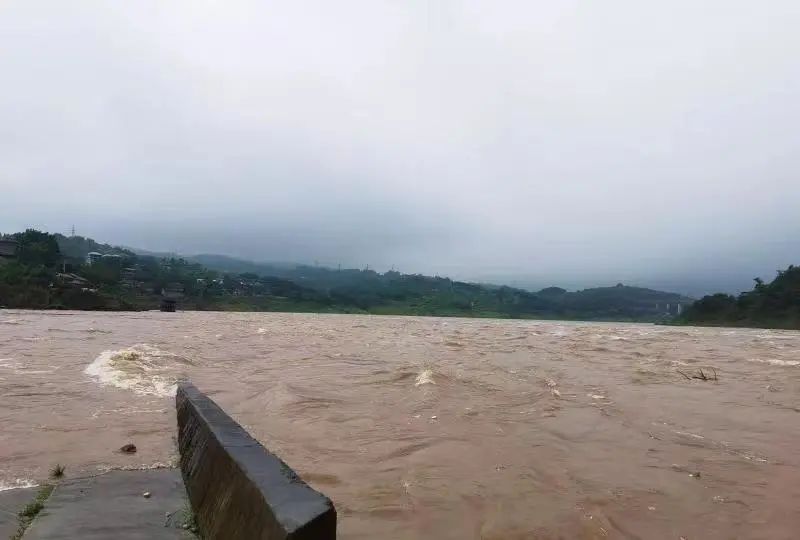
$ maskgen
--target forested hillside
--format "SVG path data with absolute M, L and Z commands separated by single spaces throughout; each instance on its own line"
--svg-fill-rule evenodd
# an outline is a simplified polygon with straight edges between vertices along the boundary
M 785 270 L 779 271 L 777 277 L 769 284 L 756 277 L 753 290 L 741 293 L 738 297 L 722 293 L 706 296 L 694 303 L 677 321 L 685 324 L 766 327 L 794 329 L 800 329 L 800 268 L 792 265 Z
M 30 230 L 5 236 L 17 244 L 17 252 L 0 266 L 0 306 L 24 308 L 111 309 L 155 309 L 163 297 L 176 298 L 180 309 L 219 310 L 292 311 L 481 317 L 649 321 L 659 321 L 674 315 L 679 305 L 687 305 L 692 300 L 677 294 L 621 285 L 570 292 L 554 286 L 535 293 L 510 287 L 461 282 L 444 277 L 353 269 L 341 269 L 289 264 L 262 264 L 221 256 L 207 255 L 190 258 L 145 255 L 78 236 L 68 237 Z M 95 253 L 93 261 L 87 259 L 88 253 Z
M 507 317 L 529 317 L 595 320 L 620 320 L 653 321 L 665 320 L 678 313 L 678 305 L 687 306 L 693 299 L 678 294 L 621 285 L 570 292 L 558 287 L 551 287 L 535 292 L 508 287 L 460 282 L 448 278 L 399 273 L 394 271 L 379 273 L 372 270 L 340 269 L 303 265 L 259 263 L 218 255 L 197 255 L 190 259 L 220 271 L 245 271 L 252 274 L 277 276 L 313 289 L 338 300 L 350 302 L 367 311 L 378 313 L 451 314 Z

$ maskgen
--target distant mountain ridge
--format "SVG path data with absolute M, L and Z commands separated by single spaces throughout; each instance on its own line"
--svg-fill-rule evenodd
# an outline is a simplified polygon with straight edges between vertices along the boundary
M 441 295 L 442 282 L 449 285 L 451 294 L 457 297 L 469 296 L 479 290 L 483 308 L 489 308 L 494 313 L 505 313 L 512 316 L 523 314 L 550 317 L 654 321 L 676 316 L 695 300 L 681 294 L 619 284 L 612 287 L 599 287 L 570 292 L 558 287 L 549 287 L 536 292 L 500 285 L 475 284 L 450 280 L 446 278 L 388 272 L 382 274 L 371 270 L 342 269 L 287 263 L 261 263 L 223 255 L 203 254 L 189 257 L 192 261 L 222 272 L 245 272 L 263 276 L 268 275 L 282 278 L 321 292 L 331 294 L 341 293 L 361 298 L 365 302 L 379 303 L 388 309 L 401 298 L 407 300 L 409 287 L 407 282 L 415 281 L 411 291 L 422 297 L 426 295 Z
M 18 242 L 18 254 L 0 267 L 0 305 L 20 307 L 99 309 L 153 309 L 165 291 L 180 297 L 182 309 L 197 309 L 267 311 L 288 311 L 477 317 L 627 321 L 661 321 L 673 318 L 694 300 L 683 295 L 620 284 L 571 292 L 559 287 L 549 287 L 535 292 L 507 286 L 464 282 L 444 277 L 358 269 L 340 269 L 289 263 L 262 263 L 220 255 L 206 254 L 187 257 L 149 252 L 99 243 L 87 238 L 29 230 L 9 236 Z M 89 252 L 116 256 L 87 258 Z
M 264 273 L 264 271 L 284 271 L 288 269 L 299 268 L 304 267 L 313 268 L 312 266 L 299 263 L 281 262 L 258 262 L 225 255 L 211 254 L 198 254 L 184 257 L 188 260 L 202 264 L 212 269 L 219 271 L 240 273 L 247 272 Z

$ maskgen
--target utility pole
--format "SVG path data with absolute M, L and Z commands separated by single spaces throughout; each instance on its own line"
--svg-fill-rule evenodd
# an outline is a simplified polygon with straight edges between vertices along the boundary
M 74 237 L 75 235 L 75 228 L 74 223 L 71 228 L 71 236 Z

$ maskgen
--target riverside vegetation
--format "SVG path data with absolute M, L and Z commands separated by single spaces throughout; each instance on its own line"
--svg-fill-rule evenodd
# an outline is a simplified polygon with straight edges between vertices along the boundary
M 743 292 L 737 297 L 721 293 L 706 296 L 692 304 L 676 321 L 682 324 L 720 326 L 762 327 L 767 328 L 800 329 L 800 267 L 790 265 L 786 270 L 780 271 L 772 282 L 766 284 L 761 278 L 755 278 L 755 286 L 751 291 Z
M 382 273 L 367 269 L 335 269 L 305 265 L 263 264 L 215 255 L 204 255 L 188 258 L 171 255 L 145 254 L 78 236 L 64 236 L 30 229 L 3 237 L 17 242 L 16 255 L 0 265 L 0 306 L 11 308 L 103 310 L 137 310 L 156 309 L 163 294 L 176 296 L 182 310 L 278 311 L 415 315 L 627 321 L 663 321 L 673 314 L 666 306 L 688 305 L 692 299 L 678 294 L 621 285 L 570 292 L 558 287 L 551 287 L 535 292 L 510 287 L 462 282 L 443 277 L 408 274 L 392 271 Z M 89 264 L 86 259 L 90 251 L 107 255 Z
M 337 270 L 318 266 L 258 263 L 217 255 L 200 255 L 190 258 L 167 255 L 139 254 L 129 249 L 98 243 L 91 239 L 30 230 L 3 236 L 17 242 L 17 256 L 0 266 L 0 306 L 14 308 L 112 310 L 156 309 L 163 294 L 177 294 L 183 309 L 206 310 L 277 311 L 389 314 L 669 322 L 676 324 L 766 327 L 800 329 L 800 267 L 790 266 L 768 284 L 756 277 L 754 288 L 737 296 L 721 293 L 705 296 L 696 302 L 677 294 L 621 285 L 570 292 L 555 286 L 533 292 L 510 287 L 461 282 L 442 277 L 356 269 Z M 671 318 L 663 306 L 681 304 L 689 306 L 681 315 Z M 92 251 L 114 256 L 88 264 L 85 256 Z

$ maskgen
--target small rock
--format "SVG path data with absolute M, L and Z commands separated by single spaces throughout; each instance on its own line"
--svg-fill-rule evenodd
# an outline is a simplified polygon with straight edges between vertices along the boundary
M 151 493 L 149 492 L 145 492 L 141 495 L 145 498 L 149 498 L 151 497 Z
M 120 448 L 120 452 L 125 453 L 132 454 L 137 452 L 137 447 L 133 444 L 130 443 L 125 445 Z

